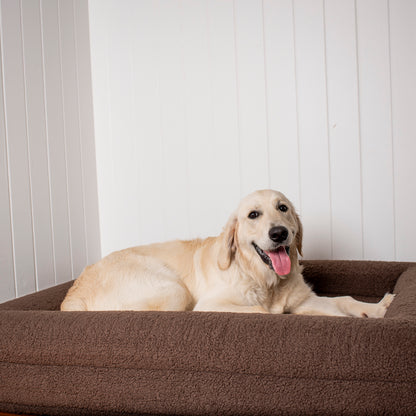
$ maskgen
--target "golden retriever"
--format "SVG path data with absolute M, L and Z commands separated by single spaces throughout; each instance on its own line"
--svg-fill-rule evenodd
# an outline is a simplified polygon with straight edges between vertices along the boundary
M 94 265 L 86 267 L 70 289 L 61 306 L 62 311 L 87 310 L 147 310 L 180 311 L 188 310 L 257 313 L 286 313 L 319 315 L 369 317 L 382 318 L 394 295 L 387 293 L 379 303 L 367 303 L 358 301 L 348 296 L 331 298 L 317 296 L 304 281 L 297 254 L 302 254 L 302 225 L 291 202 L 282 193 L 271 190 L 255 191 L 243 199 L 219 236 L 187 241 L 175 241 L 131 248 L 110 254 Z

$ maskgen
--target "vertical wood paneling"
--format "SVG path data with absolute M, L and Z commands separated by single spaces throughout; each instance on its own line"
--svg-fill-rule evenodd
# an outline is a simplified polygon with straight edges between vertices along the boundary
M 413 102 L 407 94 L 414 86 L 410 73 L 414 65 L 412 21 L 413 6 L 405 0 L 391 3 L 388 16 L 388 2 L 363 1 L 281 0 L 245 1 L 122 1 L 90 2 L 95 116 L 103 252 L 124 247 L 134 240 L 130 237 L 138 232 L 140 243 L 217 233 L 242 196 L 255 189 L 269 187 L 280 189 L 292 199 L 299 211 L 305 227 L 304 253 L 306 258 L 398 259 L 399 245 L 414 253 L 416 246 L 408 238 L 411 228 L 403 226 L 416 204 L 410 195 L 415 194 L 406 177 L 414 173 L 406 148 L 413 150 L 410 138 L 414 131 L 409 121 Z M 109 36 L 114 36 L 112 46 L 107 45 Z
M 22 9 L 23 45 L 25 79 L 27 118 L 27 129 L 29 149 L 29 157 L 31 169 L 31 178 L 34 239 L 36 258 L 36 273 L 38 290 L 55 285 L 54 256 L 51 211 L 51 204 L 49 180 L 49 170 L 46 125 L 43 76 L 42 47 L 40 9 L 40 1 L 22 0 Z
M 116 234 L 112 236 L 116 248 L 120 246 L 122 240 L 126 246 L 135 245 L 136 239 L 134 235 L 138 234 L 137 222 L 132 223 L 128 219 L 135 216 L 138 209 L 136 195 L 132 190 L 138 188 L 138 171 L 135 161 L 135 150 L 134 133 L 132 129 L 133 117 L 131 84 L 132 80 L 131 47 L 131 41 L 132 27 L 123 23 L 126 16 L 124 6 L 117 3 L 111 3 L 109 10 L 111 18 L 109 24 L 108 53 L 112 57 L 109 61 L 108 73 L 109 77 L 111 118 L 112 137 L 111 138 L 112 158 L 116 167 L 113 172 L 114 189 L 112 191 L 112 197 L 116 208 L 111 219 L 115 227 Z M 128 177 L 128 182 L 124 179 Z
M 208 143 L 212 148 L 210 152 L 212 156 L 209 160 L 205 157 L 206 171 L 210 172 L 209 179 L 206 183 L 206 193 L 200 196 L 201 200 L 206 204 L 205 218 L 209 218 L 207 228 L 200 231 L 199 235 L 211 235 L 219 232 L 236 207 L 236 202 L 240 197 L 240 164 L 239 151 L 237 94 L 235 48 L 233 1 L 211 0 L 207 2 L 209 69 L 211 85 L 212 137 L 208 137 Z M 195 227 L 204 222 L 200 217 Z
M 190 195 L 189 188 L 192 179 L 189 174 L 188 141 L 195 139 L 188 137 L 185 121 L 185 98 L 187 94 L 184 81 L 185 76 L 189 77 L 188 86 L 199 75 L 186 67 L 184 54 L 190 46 L 187 42 L 198 42 L 198 32 L 194 33 L 192 39 L 187 36 L 183 36 L 187 29 L 185 23 L 191 24 L 199 18 L 190 12 L 201 3 L 197 2 L 185 3 L 162 1 L 157 1 L 155 7 L 157 25 L 156 49 L 158 53 L 158 70 L 160 117 L 161 132 L 163 146 L 162 150 L 163 158 L 163 195 L 159 203 L 163 204 L 164 234 L 167 240 L 178 238 L 189 238 L 190 234 Z M 204 97 L 204 84 L 195 87 L 200 90 L 200 95 Z M 194 62 L 196 63 L 200 57 L 200 53 L 195 53 Z M 186 13 L 190 13 L 194 19 L 186 18 Z M 204 113 L 205 107 L 201 107 L 200 115 Z M 203 97 L 198 105 L 204 105 Z
M 66 151 L 69 211 L 70 236 L 72 241 L 71 248 L 73 277 L 77 277 L 86 265 L 85 214 L 83 195 L 84 188 L 82 174 L 82 167 L 78 102 L 78 92 L 75 41 L 74 18 L 74 5 L 72 0 L 59 0 L 59 24 L 62 83 L 63 106 L 64 112 L 64 134 Z
M 333 257 L 339 259 L 362 258 L 363 254 L 362 233 L 361 188 L 360 145 L 358 97 L 358 81 L 356 39 L 355 0 L 332 0 L 324 2 L 325 24 L 326 68 L 327 80 L 329 149 L 331 194 L 332 224 L 332 243 Z
M 114 164 L 112 154 L 112 146 L 111 137 L 112 133 L 110 98 L 109 53 L 108 44 L 110 35 L 108 28 L 110 23 L 109 12 L 110 1 L 104 0 L 100 1 L 89 1 L 90 16 L 91 68 L 93 75 L 92 79 L 93 97 L 94 123 L 95 134 L 98 139 L 96 148 L 97 174 L 97 184 L 99 200 L 99 214 L 101 243 L 103 255 L 115 249 L 114 244 L 118 225 L 111 215 L 116 211 L 115 207 L 116 199 L 113 191 L 115 187 L 114 180 Z
M 11 203 L 13 229 L 14 261 L 17 296 L 20 296 L 35 291 L 36 287 L 35 276 L 35 257 L 33 239 L 32 209 L 29 159 L 28 150 L 27 125 L 24 80 L 21 11 L 21 3 L 13 0 L 2 0 L 1 4 L 2 12 L 2 22 L 3 70 L 7 142 L 8 144 Z
M 241 160 L 241 187 L 243 196 L 257 189 L 268 188 L 270 184 L 268 161 L 268 136 L 266 107 L 264 53 L 263 13 L 261 1 L 245 0 L 234 1 L 235 25 L 237 78 L 240 140 L 239 149 Z
M 200 225 L 200 216 L 208 217 L 211 206 L 209 202 L 213 197 L 212 192 L 215 187 L 215 175 L 206 175 L 216 154 L 216 141 L 213 130 L 213 99 L 211 91 L 212 83 L 210 63 L 210 52 L 208 40 L 208 5 L 206 1 L 196 2 L 189 0 L 184 2 L 182 23 L 183 31 L 184 58 L 183 62 L 186 85 L 182 80 L 181 84 L 185 93 L 186 107 L 186 133 L 188 149 L 189 213 L 190 236 L 197 237 L 203 235 L 209 235 L 212 230 L 212 221 L 208 221 Z
M 146 3 L 141 7 L 136 3 L 132 16 L 135 21 L 134 26 L 136 33 L 132 40 L 133 73 L 137 75 L 133 78 L 133 93 L 135 137 L 138 145 L 137 163 L 139 168 L 139 187 L 136 193 L 140 202 L 140 213 L 138 217 L 139 229 L 138 241 L 142 244 L 156 242 L 165 239 L 165 225 L 164 214 L 176 201 L 166 198 L 164 181 L 165 171 L 161 124 L 160 97 L 160 87 L 158 70 L 159 64 L 159 54 L 155 53 L 159 41 L 157 37 L 158 35 L 152 28 L 157 15 L 157 3 Z
M 363 238 L 364 248 L 364 258 L 376 260 L 388 260 L 395 259 L 394 199 L 393 174 L 392 133 L 390 79 L 389 32 L 388 1 L 371 0 L 357 1 L 357 33 L 359 80 L 359 91 L 362 185 Z
M 391 68 L 392 96 L 394 172 L 396 243 L 396 260 L 414 260 L 416 249 L 415 245 L 416 223 L 414 216 L 416 205 L 416 166 L 415 162 L 416 148 L 416 130 L 415 126 L 416 112 L 416 19 L 416 2 L 409 0 L 389 1 L 390 26 Z
M 85 215 L 87 264 L 93 263 L 99 260 L 101 255 L 100 240 L 100 231 L 98 215 L 98 200 L 94 135 L 93 112 L 91 71 L 89 24 L 88 3 L 83 0 L 75 0 L 74 5 L 74 20 L 77 79 L 78 108 L 80 127 L 79 135 L 81 144 L 82 165 L 83 179 L 83 194 Z
M 122 225 L 122 233 L 128 236 L 128 246 L 133 246 L 138 244 L 140 236 L 140 224 L 137 220 L 132 224 L 129 218 L 141 215 L 141 199 L 136 197 L 137 193 L 130 190 L 135 189 L 139 189 L 140 183 L 140 167 L 136 164 L 139 148 L 137 140 L 137 136 L 132 127 L 135 123 L 134 116 L 135 118 L 133 103 L 134 98 L 131 86 L 133 82 L 135 69 L 133 65 L 134 60 L 132 50 L 134 34 L 134 25 L 128 25 L 127 30 L 122 33 L 125 38 L 126 54 L 123 58 L 126 66 L 125 71 L 125 81 L 126 93 L 122 98 L 125 103 L 125 107 L 126 133 L 124 139 L 124 146 L 121 146 L 120 158 L 125 158 L 126 151 L 130 154 L 129 173 L 131 176 L 131 182 L 126 184 L 128 197 L 127 204 L 122 200 L 122 204 L 126 206 L 126 217 Z M 124 19 L 124 14 L 122 11 L 119 18 Z M 121 179 L 123 185 L 124 181 L 124 175 Z M 123 137 L 120 137 L 121 142 L 123 143 Z M 114 124 L 114 132 L 116 130 Z M 116 4 L 116 8 L 119 8 Z
M 300 209 L 299 164 L 299 158 L 297 116 L 296 84 L 295 69 L 295 51 L 293 21 L 293 4 L 291 0 L 265 0 L 263 14 L 264 22 L 267 98 L 267 115 L 269 135 L 269 145 L 270 187 L 281 191 L 292 200 L 296 208 Z
M 62 69 L 60 45 L 59 14 L 58 2 L 51 0 L 41 0 L 42 33 L 44 68 L 45 96 L 47 119 L 47 128 L 50 169 L 50 181 L 52 200 L 52 217 L 55 254 L 56 278 L 56 283 L 68 281 L 73 277 L 70 236 L 67 166 L 67 157 L 65 145 L 64 114 L 62 83 Z
M 186 107 L 186 133 L 188 145 L 189 193 L 189 209 L 190 233 L 192 237 L 198 237 L 218 234 L 225 223 L 239 197 L 238 177 L 239 169 L 238 155 L 235 151 L 238 142 L 234 52 L 234 31 L 230 24 L 233 20 L 232 2 L 197 2 L 189 1 L 184 4 L 183 32 L 184 44 L 184 74 L 186 82 L 184 86 Z M 217 216 L 222 216 L 221 223 L 211 213 L 218 208 L 212 202 L 219 197 L 223 202 Z M 230 171 L 229 177 L 225 178 L 223 171 Z M 222 62 L 221 67 L 216 66 L 215 62 Z M 228 114 L 232 117 L 226 120 L 224 116 Z M 230 83 L 226 86 L 222 77 Z M 221 102 L 220 107 L 215 106 L 217 102 Z M 219 147 L 222 151 L 218 152 Z
M 10 203 L 9 180 L 8 157 L 6 137 L 5 114 L 3 82 L 3 34 L 0 30 L 0 53 L 2 66 L 0 64 L 0 196 L 0 277 L 0 302 L 7 300 L 16 296 L 15 289 L 12 236 L 12 229 Z M 0 19 L 2 19 L 1 10 L 0 6 Z
M 0 38 L 1 42 L 0 95 L 0 301 L 27 294 L 76 277 L 89 260 L 94 261 L 101 257 L 99 240 L 98 209 L 93 128 L 89 39 L 88 4 L 79 0 L 60 2 L 48 0 L 1 0 L 0 5 Z M 85 171 L 89 177 L 84 181 Z
M 294 19 L 296 54 L 296 70 L 299 132 L 299 154 L 301 193 L 300 213 L 305 225 L 304 236 L 304 251 L 308 258 L 332 258 L 331 219 L 331 204 L 329 166 L 329 156 L 327 122 L 327 105 L 324 24 L 323 3 L 318 0 L 294 0 Z
M 414 212 L 416 208 L 415 126 L 416 66 L 416 5 L 410 0 L 323 1 L 319 0 L 207 1 L 106 1 L 1 0 L 0 181 L 0 301 L 74 278 L 86 264 L 96 261 L 102 254 L 131 245 L 171 239 L 217 234 L 242 196 L 255 189 L 271 186 L 283 191 L 295 202 L 305 227 L 304 253 L 306 258 L 335 258 L 401 260 L 414 261 L 416 253 Z M 89 31 L 91 35 L 92 77 L 90 71 Z M 100 217 L 96 205 L 100 197 Z

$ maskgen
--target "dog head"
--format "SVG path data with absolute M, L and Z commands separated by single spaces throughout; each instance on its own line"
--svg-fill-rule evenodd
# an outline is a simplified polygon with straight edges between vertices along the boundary
M 230 218 L 221 235 L 222 245 L 218 261 L 219 267 L 224 270 L 229 267 L 234 260 L 246 270 L 250 271 L 257 276 L 274 273 L 283 278 L 289 274 L 298 261 L 297 253 L 302 254 L 302 225 L 293 205 L 282 193 L 271 190 L 264 190 L 254 192 L 243 199 L 237 210 Z

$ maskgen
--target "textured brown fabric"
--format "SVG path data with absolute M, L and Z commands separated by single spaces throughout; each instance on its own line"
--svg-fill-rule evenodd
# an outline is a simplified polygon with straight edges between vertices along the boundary
M 215 414 L 228 415 L 416 415 L 416 267 L 412 264 L 372 262 L 332 262 L 305 262 L 305 276 L 317 292 L 334 295 L 347 293 L 375 299 L 394 288 L 397 293 L 385 319 L 367 319 L 309 316 L 184 312 L 61 312 L 56 310 L 70 284 L 51 289 L 0 305 L 0 411 L 59 415 L 150 414 L 207 415 Z
M 25 296 L 0 304 L 0 310 L 41 310 L 58 311 L 63 300 L 67 292 L 74 282 L 71 281 L 66 283 Z
M 340 296 L 347 295 L 360 297 L 381 298 L 387 292 L 392 292 L 399 277 L 405 270 L 412 266 L 412 263 L 396 262 L 362 261 L 329 261 L 316 260 L 314 261 L 304 261 L 304 275 L 306 280 L 311 283 L 315 291 L 320 294 L 335 295 Z
M 386 318 L 404 319 L 408 319 L 416 321 L 416 265 L 405 270 L 398 279 L 393 292 L 396 294 L 394 301 L 388 309 L 386 314 Z

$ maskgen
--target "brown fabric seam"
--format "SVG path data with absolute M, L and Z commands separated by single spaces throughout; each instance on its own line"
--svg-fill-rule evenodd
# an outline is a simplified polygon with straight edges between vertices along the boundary
M 71 365 L 63 364 L 41 364 L 21 363 L 0 361 L 0 364 L 9 364 L 18 366 L 39 367 L 56 367 L 60 368 L 65 367 L 87 369 L 105 370 L 112 369 L 140 371 L 149 371 L 178 373 L 201 374 L 225 374 L 230 375 L 253 376 L 267 377 L 291 380 L 308 380 L 354 382 L 377 383 L 404 384 L 409 384 L 414 385 L 415 380 L 409 381 L 397 381 L 382 379 L 349 378 L 341 377 L 343 378 L 331 377 L 316 377 L 286 376 L 270 373 L 260 372 L 262 373 L 239 372 L 233 371 L 199 370 L 178 369 L 166 368 L 144 368 L 126 367 L 104 366 L 90 366 L 70 364 Z
M 86 414 L 89 412 L 94 412 L 94 414 L 110 414 L 115 416 L 120 415 L 131 415 L 136 414 L 139 416 L 154 415 L 154 413 L 138 413 L 138 414 L 134 411 L 113 410 L 109 410 L 97 408 L 81 407 L 70 406 L 60 405 L 62 406 L 54 405 L 49 405 L 25 404 L 20 402 L 18 403 L 16 402 L 0 401 L 0 405 L 5 405 L 29 408 L 38 409 L 59 409 L 70 412 L 74 411 L 78 412 L 80 411 Z M 43 416 L 47 416 L 46 412 Z M 0 411 L 4 411 L 1 408 Z

